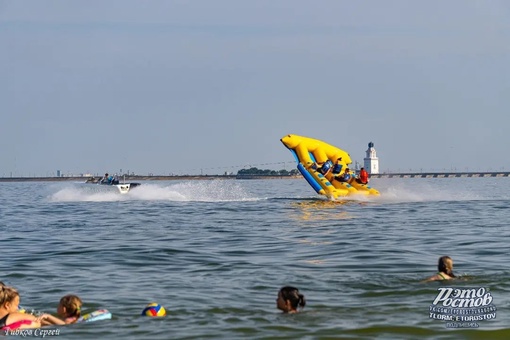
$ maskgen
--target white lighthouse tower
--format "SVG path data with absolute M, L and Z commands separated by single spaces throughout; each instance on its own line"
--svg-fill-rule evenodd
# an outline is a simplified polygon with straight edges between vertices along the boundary
M 369 141 L 368 145 L 368 149 L 366 151 L 366 156 L 364 159 L 364 167 L 366 171 L 370 174 L 379 174 L 379 161 L 376 155 L 376 151 L 374 147 L 374 143 Z

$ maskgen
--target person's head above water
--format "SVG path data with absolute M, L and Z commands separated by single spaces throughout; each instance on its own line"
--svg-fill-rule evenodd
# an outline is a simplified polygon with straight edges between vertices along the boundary
M 443 256 L 439 258 L 438 263 L 438 271 L 441 273 L 445 273 L 452 277 L 456 277 L 453 273 L 453 260 L 448 256 Z
M 425 281 L 423 282 L 448 280 L 456 278 L 456 277 L 453 272 L 453 260 L 448 256 L 441 256 L 438 261 L 438 265 L 437 268 L 438 272 L 434 275 L 424 280 Z
M 69 294 L 61 298 L 59 304 L 57 308 L 57 313 L 61 316 L 67 318 L 79 318 L 81 314 L 82 300 L 78 296 Z
M 281 310 L 285 313 L 294 313 L 298 312 L 297 308 L 299 307 L 304 308 L 306 303 L 304 295 L 299 293 L 299 291 L 296 287 L 286 286 L 280 289 L 278 296 L 276 300 L 277 304 L 277 308 Z
M 19 294 L 17 290 L 11 287 L 3 285 L 1 285 L 0 288 L 0 309 L 5 309 L 8 313 L 13 312 L 18 310 L 19 300 Z

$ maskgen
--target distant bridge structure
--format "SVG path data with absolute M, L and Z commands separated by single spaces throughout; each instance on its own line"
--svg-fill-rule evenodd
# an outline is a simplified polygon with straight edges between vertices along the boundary
M 394 173 L 386 172 L 388 173 L 371 174 L 369 178 L 459 178 L 483 178 L 510 177 L 510 172 L 425 172 L 421 173 L 413 172 L 402 172 Z M 301 175 L 239 175 L 230 175 L 175 175 L 169 176 L 161 175 L 139 176 L 135 175 L 129 176 L 125 176 L 125 181 L 138 180 L 197 180 L 220 179 L 290 179 L 301 178 Z M 17 182 L 72 181 L 83 182 L 88 178 L 83 176 L 72 176 L 68 177 L 0 177 L 0 182 Z

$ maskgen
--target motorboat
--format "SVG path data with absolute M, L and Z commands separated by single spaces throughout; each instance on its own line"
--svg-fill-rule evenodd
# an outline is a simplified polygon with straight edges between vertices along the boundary
M 91 177 L 84 183 L 89 184 L 96 185 L 101 189 L 117 191 L 121 194 L 126 194 L 132 189 L 141 185 L 141 183 L 133 183 L 131 182 L 127 183 L 124 181 L 121 183 L 115 176 L 111 181 Z

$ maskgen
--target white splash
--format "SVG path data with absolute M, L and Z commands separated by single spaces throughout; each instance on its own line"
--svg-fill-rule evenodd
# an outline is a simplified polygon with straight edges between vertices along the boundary
M 126 194 L 122 194 L 115 192 L 98 192 L 93 190 L 95 186 L 91 188 L 87 185 L 77 185 L 61 188 L 55 193 L 49 196 L 49 200 L 56 202 L 87 201 L 101 202 L 106 201 L 127 201 L 131 200 L 146 201 L 191 201 L 210 202 L 233 201 L 255 201 L 260 199 L 249 193 L 238 182 L 227 180 L 198 180 L 196 181 L 187 181 L 168 184 L 168 182 L 142 183 L 142 185 L 132 190 Z
M 99 202 L 106 202 L 126 200 L 124 196 L 117 192 L 98 192 L 74 186 L 75 187 L 68 187 L 61 189 L 48 197 L 50 201 L 55 202 L 78 202 L 82 201 Z
M 469 187 L 464 186 L 447 179 L 434 179 L 430 181 L 423 179 L 394 180 L 389 180 L 378 182 L 378 188 L 381 195 L 374 200 L 380 203 L 426 202 L 435 201 L 464 201 L 486 199 L 490 198 L 485 194 L 471 190 Z

